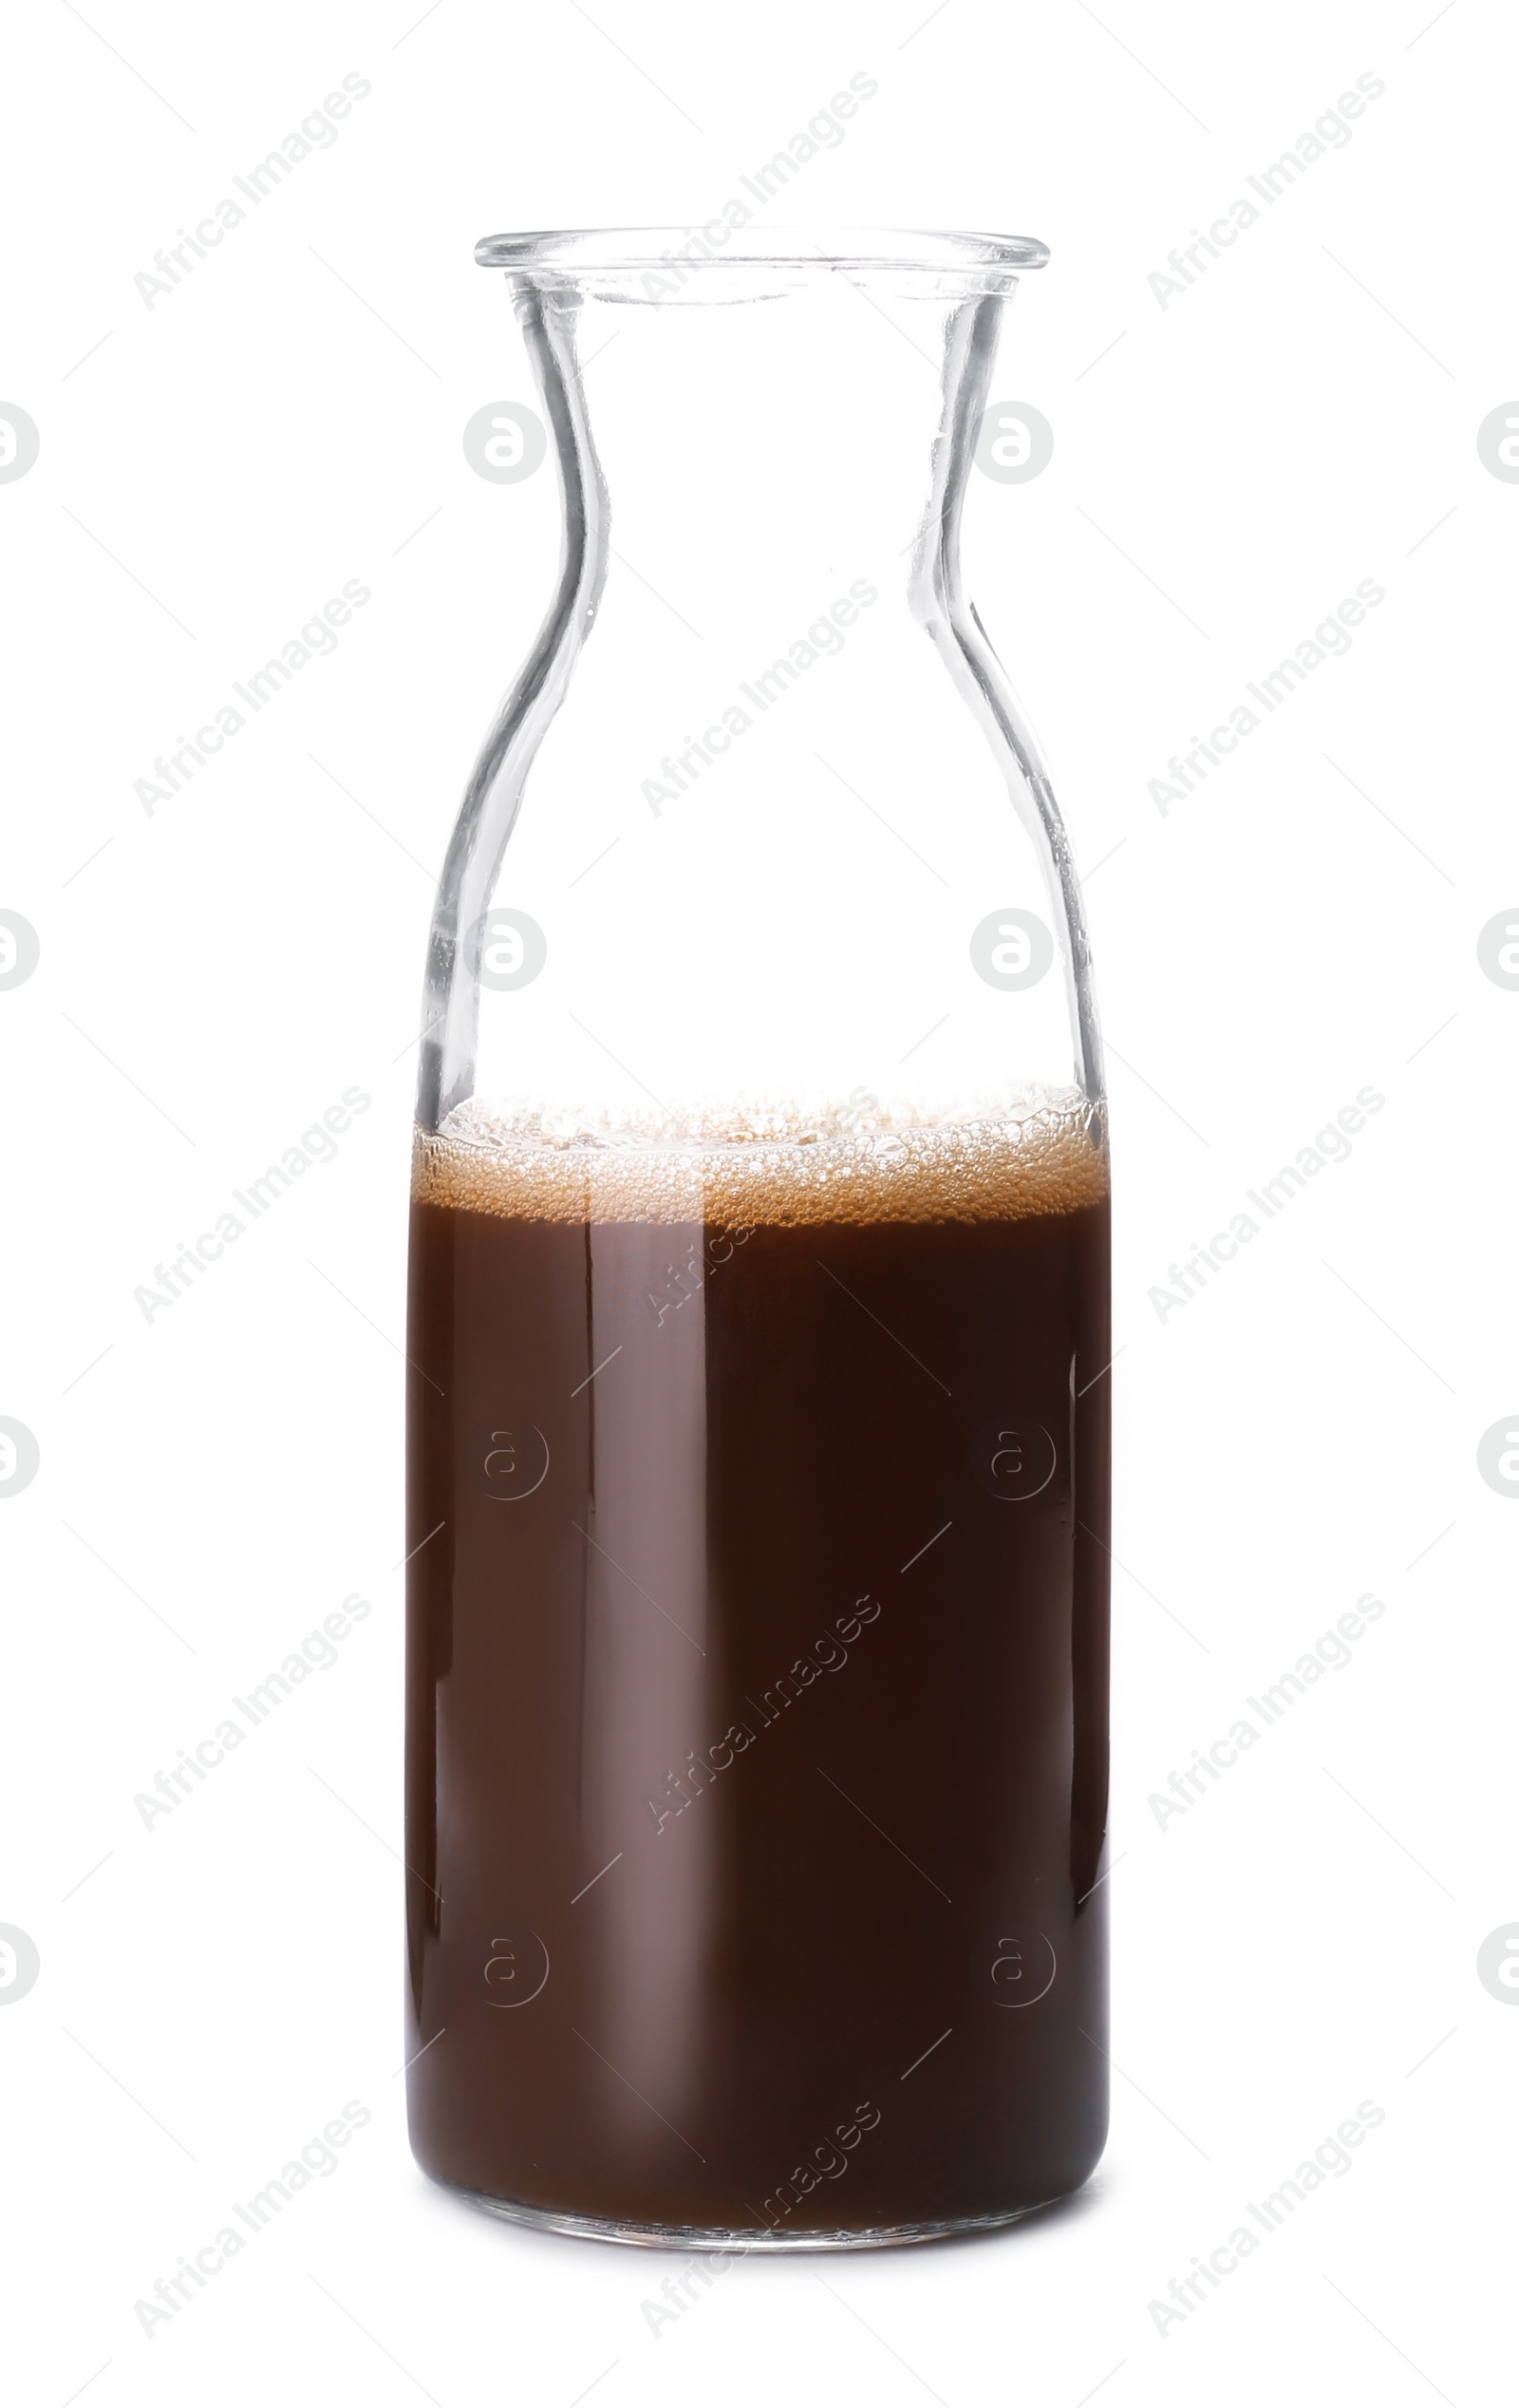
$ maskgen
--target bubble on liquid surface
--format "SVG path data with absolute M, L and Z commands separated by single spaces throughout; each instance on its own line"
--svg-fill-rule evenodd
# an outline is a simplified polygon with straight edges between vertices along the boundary
M 556 1221 L 717 1222 L 731 1226 L 1004 1220 L 1068 1212 L 1101 1202 L 1109 1191 L 1107 1152 L 1100 1110 L 1070 1090 L 982 1101 L 947 1120 L 895 1119 L 881 1106 L 869 1132 L 858 1130 L 853 1102 L 806 1108 L 763 1101 L 688 1108 L 675 1124 L 660 1119 L 611 1123 L 567 1107 L 460 1105 L 437 1135 L 417 1133 L 413 1190 L 416 1200 L 506 1217 Z

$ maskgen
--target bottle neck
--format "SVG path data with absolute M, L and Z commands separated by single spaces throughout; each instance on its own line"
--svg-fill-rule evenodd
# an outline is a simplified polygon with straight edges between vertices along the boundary
M 618 1126 L 653 1107 L 684 1127 L 703 1095 L 875 1097 L 899 1119 L 964 1109 L 1009 1089 L 1008 1037 L 1022 1083 L 1067 1087 L 1075 1035 L 1078 1085 L 1101 1091 L 1078 903 L 1048 782 L 958 584 L 958 522 L 1006 294 L 925 292 L 833 272 L 764 295 L 653 309 L 553 283 L 518 290 L 517 307 L 553 434 L 565 540 L 556 589 L 533 650 L 486 740 L 450 848 L 431 936 L 420 1111 L 431 1128 L 476 1091 L 483 985 L 490 1025 L 486 1092 L 527 1093 L 519 1059 L 553 1097 L 611 1079 Z M 1060 972 L 1009 1016 L 990 985 L 967 988 L 968 937 L 995 910 L 1060 933 Z M 549 972 L 497 1007 L 483 948 L 496 904 L 544 937 Z M 923 1037 L 945 1025 L 950 996 L 955 1035 L 939 1059 Z M 497 890 L 510 844 L 512 886 Z M 994 887 L 970 872 L 993 862 Z
M 598 608 L 617 606 L 651 649 L 683 641 L 760 648 L 792 642 L 836 610 L 844 624 L 862 586 L 891 603 L 907 599 L 930 553 L 954 546 L 968 447 L 955 437 L 978 420 L 1005 297 L 946 298 L 872 289 L 871 278 L 838 273 L 760 301 L 646 309 L 555 292 L 524 295 L 519 305 L 551 407 L 570 440 L 558 445 L 568 524 L 581 517 L 606 551 Z M 768 609 L 778 590 L 800 626 L 770 625 Z

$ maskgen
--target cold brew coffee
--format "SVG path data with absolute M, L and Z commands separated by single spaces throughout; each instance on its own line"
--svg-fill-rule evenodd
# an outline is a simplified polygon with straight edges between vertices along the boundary
M 469 1111 L 417 1145 L 412 1260 L 407 1823 L 411 2128 L 418 2158 L 435 2177 L 516 2215 L 572 2229 L 762 2246 L 852 2244 L 1008 2220 L 1079 2186 L 1101 2153 L 1106 2115 L 1103 1848 L 1107 1795 L 1108 1175 L 1099 1116 L 1078 1103 L 966 1125 L 852 1136 L 771 1133 L 725 1144 L 559 1145 Z

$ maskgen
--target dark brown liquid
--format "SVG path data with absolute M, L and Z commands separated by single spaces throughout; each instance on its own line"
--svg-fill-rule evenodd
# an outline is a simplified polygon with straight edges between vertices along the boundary
M 1099 2157 L 1107 2122 L 1103 1845 L 1107 1790 L 1107 1203 L 1004 1219 L 754 1226 L 520 1218 L 428 1200 L 413 1207 L 407 1825 L 412 2146 L 441 2181 L 553 2216 L 778 2237 L 998 2220 L 1078 2187 Z

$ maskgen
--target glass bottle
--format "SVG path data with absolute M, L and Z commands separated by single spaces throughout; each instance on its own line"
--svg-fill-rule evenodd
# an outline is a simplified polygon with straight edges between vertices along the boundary
M 1080 901 L 1049 780 L 959 576 L 959 521 L 1006 303 L 1041 244 L 980 235 L 779 233 L 721 221 L 696 236 L 666 232 L 500 235 L 478 250 L 505 278 L 536 377 L 563 499 L 564 552 L 544 626 L 488 737 L 451 842 L 430 935 L 415 1159 L 409 1353 L 408 2052 L 412 2146 L 428 2173 L 507 2216 L 570 2232 L 701 2248 L 850 2248 L 1005 2223 L 1079 2186 L 1105 2138 L 1108 1160 L 1100 1058 Z M 521 464 L 535 421 L 516 411 L 492 457 Z

